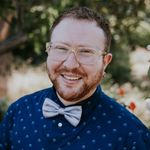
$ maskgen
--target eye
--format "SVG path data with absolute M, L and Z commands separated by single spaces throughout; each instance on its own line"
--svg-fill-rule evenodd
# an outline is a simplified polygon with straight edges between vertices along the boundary
M 57 46 L 54 48 L 56 51 L 63 52 L 68 52 L 68 49 L 66 47 L 62 46 Z
M 79 50 L 79 53 L 82 54 L 86 55 L 90 55 L 94 54 L 94 50 L 89 49 L 85 49 L 83 48 Z

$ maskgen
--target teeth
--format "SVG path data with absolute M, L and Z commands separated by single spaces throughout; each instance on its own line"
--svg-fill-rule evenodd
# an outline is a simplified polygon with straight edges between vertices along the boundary
M 70 76 L 64 75 L 64 79 L 65 78 L 69 80 L 79 80 L 81 78 L 77 76 Z

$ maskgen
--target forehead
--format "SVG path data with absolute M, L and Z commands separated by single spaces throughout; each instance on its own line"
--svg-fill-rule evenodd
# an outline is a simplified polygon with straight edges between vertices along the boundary
M 78 44 L 84 45 L 88 45 L 95 46 L 99 47 L 100 44 L 102 47 L 105 45 L 105 35 L 103 30 L 99 27 L 97 25 L 95 21 L 81 20 L 70 18 L 66 18 L 62 20 L 54 29 L 51 36 L 51 41 L 54 42 L 64 42 L 68 43 L 72 45 L 80 45 Z

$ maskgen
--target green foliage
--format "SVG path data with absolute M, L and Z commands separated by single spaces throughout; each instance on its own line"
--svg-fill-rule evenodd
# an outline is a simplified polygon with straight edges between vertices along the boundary
M 49 29 L 53 22 L 60 12 L 67 8 L 74 6 L 87 6 L 94 9 L 99 12 L 105 15 L 108 19 L 110 21 L 111 29 L 113 37 L 111 51 L 113 54 L 113 61 L 111 67 L 108 69 L 111 73 L 114 80 L 120 83 L 122 83 L 128 80 L 131 80 L 130 71 L 129 53 L 137 46 L 142 46 L 144 47 L 149 44 L 150 32 L 149 25 L 150 7 L 149 3 L 145 0 L 125 0 L 121 1 L 117 0 L 75 0 L 77 1 L 69 0 L 50 0 L 52 1 L 47 0 L 39 1 L 41 0 L 33 1 L 34 0 L 28 1 L 25 0 L 17 1 L 2 0 L 0 8 L 0 14 L 1 18 L 2 18 L 11 12 L 14 14 L 14 19 L 12 23 L 11 34 L 15 33 L 21 30 L 22 31 L 28 34 L 28 41 L 23 45 L 21 45 L 14 50 L 14 55 L 22 59 L 27 60 L 31 60 L 31 63 L 36 64 L 41 62 L 45 60 L 46 56 L 44 53 L 45 48 L 45 44 L 49 39 Z
M 130 72 L 131 72 L 130 66 L 129 55 L 129 47 L 125 46 L 123 47 L 119 47 L 119 45 L 117 45 L 113 44 L 114 47 L 112 47 L 113 51 L 113 58 L 112 63 L 108 69 L 108 72 L 111 73 L 114 80 L 119 83 L 122 84 L 127 81 L 131 81 L 131 76 Z
M 147 47 L 145 46 L 149 44 L 148 38 L 149 40 L 150 33 L 150 29 L 148 28 L 149 22 L 148 16 L 150 15 L 150 11 L 149 10 L 147 5 L 146 7 L 145 1 L 138 0 L 127 0 L 121 1 L 115 0 L 111 1 L 105 0 L 103 0 L 99 2 L 99 6 L 97 7 L 98 11 L 99 11 L 105 14 L 108 18 L 110 22 L 113 36 L 112 45 L 111 49 L 113 54 L 113 60 L 112 64 L 109 68 L 109 72 L 111 72 L 113 79 L 121 84 L 127 81 L 132 81 L 131 76 L 130 72 L 131 72 L 129 57 L 130 52 L 137 46 Z

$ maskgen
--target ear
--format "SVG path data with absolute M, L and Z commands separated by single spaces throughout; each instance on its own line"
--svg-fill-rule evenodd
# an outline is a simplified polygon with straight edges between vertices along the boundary
M 113 54 L 109 53 L 105 55 L 103 59 L 104 67 L 104 71 L 108 65 L 112 60 L 112 55 Z

